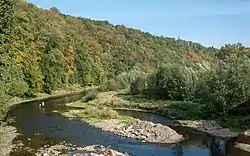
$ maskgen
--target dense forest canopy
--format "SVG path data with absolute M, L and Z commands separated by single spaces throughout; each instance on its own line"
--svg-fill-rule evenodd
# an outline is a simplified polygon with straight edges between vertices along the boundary
M 219 49 L 211 47 L 205 47 L 200 44 L 184 40 L 153 35 L 136 29 L 128 28 L 122 25 L 113 25 L 106 21 L 97 21 L 85 18 L 72 16 L 63 14 L 55 6 L 48 10 L 44 10 L 39 8 L 34 5 L 21 0 L 2 0 L 0 3 L 0 10 L 1 14 L 0 21 L 1 44 L 0 72 L 1 70 L 0 81 L 0 97 L 17 96 L 34 96 L 41 92 L 51 93 L 52 91 L 61 89 L 71 85 L 89 86 L 102 84 L 108 80 L 118 77 L 125 77 L 124 73 L 140 71 L 144 73 L 153 73 L 150 78 L 154 80 L 143 89 L 149 88 L 160 89 L 167 91 L 161 97 L 182 100 L 189 100 L 194 98 L 193 95 L 198 95 L 197 86 L 196 82 L 200 77 L 201 73 L 205 73 L 211 69 L 216 69 L 222 60 L 226 63 L 227 58 L 233 56 L 237 57 L 246 56 L 245 60 L 250 56 L 249 49 L 240 44 L 230 45 L 226 45 Z M 169 77 L 165 77 L 164 73 L 174 73 Z M 183 76 L 183 73 L 190 76 L 189 77 Z M 173 86 L 178 88 L 170 90 Z M 225 69 L 230 70 L 225 65 Z M 180 86 L 175 86 L 176 82 Z M 182 87 L 187 85 L 187 89 Z M 1 105 L 5 102 L 0 101 Z M 139 87 L 136 92 L 140 91 Z
M 21 96 L 25 94 L 29 96 L 34 95 L 39 92 L 46 92 L 50 93 L 53 90 L 59 89 L 72 84 L 79 84 L 82 86 L 99 84 L 108 79 L 110 79 L 123 72 L 127 72 L 134 69 L 149 72 L 162 65 L 174 62 L 181 62 L 186 59 L 200 63 L 210 61 L 218 50 L 214 48 L 207 48 L 197 43 L 171 38 L 154 36 L 148 33 L 145 33 L 138 30 L 119 25 L 114 26 L 107 21 L 96 21 L 84 18 L 61 14 L 58 8 L 53 7 L 48 10 L 41 9 L 32 4 L 20 0 L 16 3 L 15 8 L 12 33 L 14 38 L 11 44 L 11 52 L 13 56 L 13 62 L 17 69 L 16 70 L 20 71 L 18 78 L 18 84 L 12 84 L 13 87 L 9 93 L 15 96 Z

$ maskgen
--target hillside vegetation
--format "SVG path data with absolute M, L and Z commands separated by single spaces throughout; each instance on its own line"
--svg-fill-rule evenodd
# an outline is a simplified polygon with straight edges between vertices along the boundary
M 58 9 L 54 7 L 48 10 L 44 10 L 39 8 L 34 5 L 21 0 L 2 0 L 0 3 L 0 12 L 4 14 L 0 19 L 0 51 L 0 86 L 0 111 L 4 112 L 8 98 L 15 96 L 21 97 L 25 96 L 32 97 L 42 92 L 49 93 L 55 90 L 63 89 L 73 85 L 83 86 L 100 85 L 102 90 L 112 90 L 125 88 L 131 86 L 131 93 L 136 94 L 141 94 L 156 98 L 176 100 L 186 100 L 205 103 L 208 103 L 208 111 L 218 114 L 226 114 L 240 105 L 246 105 L 249 100 L 249 89 L 250 85 L 248 79 L 250 50 L 239 44 L 225 46 L 220 49 L 210 48 L 205 47 L 200 44 L 173 38 L 155 36 L 150 34 L 136 29 L 128 28 L 122 25 L 113 25 L 106 21 L 98 21 L 62 14 Z

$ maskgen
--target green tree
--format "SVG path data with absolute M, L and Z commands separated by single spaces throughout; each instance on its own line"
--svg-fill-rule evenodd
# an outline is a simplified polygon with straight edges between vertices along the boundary
M 94 59 L 94 55 L 89 52 L 79 48 L 76 53 L 76 60 L 75 58 L 76 63 L 76 67 L 77 71 L 76 76 L 77 82 L 81 84 L 82 86 L 93 85 L 99 84 L 100 73 L 100 69 L 99 69 L 97 64 Z
M 51 38 L 47 45 L 46 46 L 43 56 L 42 55 L 41 66 L 42 72 L 44 76 L 44 91 L 48 93 L 51 93 L 53 90 L 58 89 L 64 87 L 62 86 L 65 82 L 66 72 L 66 66 L 65 64 L 63 52 L 58 49 L 58 45 L 55 38 Z
M 194 93 L 197 80 L 196 74 L 193 70 L 192 68 L 188 68 L 184 66 L 176 64 L 173 65 L 167 65 L 169 66 L 159 68 L 152 78 L 151 79 L 151 80 L 156 82 L 149 82 L 150 84 L 154 84 L 153 89 L 153 90 L 157 92 L 155 94 L 162 98 L 176 100 L 188 100 L 193 99 L 193 95 Z
M 10 59 L 9 54 L 11 46 L 10 47 L 12 36 L 12 32 L 11 32 L 13 25 L 14 12 L 15 0 L 2 0 L 0 3 L 0 14 L 1 12 L 0 21 L 0 121 L 5 115 L 8 107 L 7 104 L 8 98 L 9 98 L 7 94 L 9 89 L 8 88 L 9 83 L 8 85 L 9 80 L 8 80 L 7 76 L 11 70 L 9 61 Z
M 207 106 L 208 115 L 211 116 L 227 115 L 230 111 L 240 106 L 249 102 L 250 98 L 250 63 L 249 59 L 245 56 L 235 57 L 237 56 L 232 56 L 228 58 L 224 61 L 219 62 L 217 67 L 210 71 L 205 75 L 203 80 L 199 88 L 198 96 L 201 100 L 201 103 L 205 103 Z

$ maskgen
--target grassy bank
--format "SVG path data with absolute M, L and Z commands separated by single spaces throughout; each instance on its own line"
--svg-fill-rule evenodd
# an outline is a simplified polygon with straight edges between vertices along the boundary
M 80 87 L 74 88 L 71 87 L 64 90 L 59 91 L 55 91 L 50 94 L 42 93 L 37 94 L 35 97 L 21 97 L 23 98 L 17 97 L 13 97 L 9 99 L 6 105 L 6 109 L 4 110 L 3 114 L 7 114 L 8 111 L 14 106 L 19 104 L 28 102 L 44 100 L 50 98 L 62 97 L 65 96 L 73 94 L 77 94 L 82 92 L 83 93 L 96 87 L 82 88 L 78 88 Z M 0 117 L 0 121 L 4 122 L 4 119 L 6 115 L 3 115 L 1 119 Z
M 205 105 L 188 101 L 178 101 L 160 100 L 148 99 L 140 95 L 122 94 L 118 94 L 117 96 L 124 100 L 131 101 L 129 102 L 134 104 L 131 106 L 135 106 L 141 109 L 145 109 L 153 113 L 162 115 L 170 117 L 177 120 L 214 120 L 224 128 L 228 128 L 234 131 L 242 131 L 248 128 L 244 125 L 241 125 L 239 121 L 242 118 L 238 116 L 231 116 L 216 118 L 209 118 L 205 115 L 207 110 L 206 109 Z
M 232 117 L 215 118 L 217 119 L 212 118 L 208 118 L 204 115 L 206 110 L 204 105 L 188 101 L 179 101 L 161 100 L 149 99 L 144 97 L 140 95 L 133 95 L 124 93 L 114 92 L 102 92 L 97 95 L 95 99 L 87 102 L 79 101 L 70 104 L 70 106 L 79 108 L 98 107 L 102 106 L 109 107 L 115 109 L 132 109 L 141 110 L 161 115 L 170 117 L 176 120 L 216 120 L 222 127 L 230 129 L 234 131 L 242 131 L 248 128 L 241 125 L 239 121 L 240 117 Z
M 125 116 L 119 115 L 117 111 L 110 109 L 112 108 L 104 107 L 99 107 L 86 105 L 85 109 L 81 110 L 71 110 L 67 112 L 61 114 L 67 117 L 79 119 L 84 121 L 90 124 L 101 122 L 105 120 L 115 119 L 119 121 L 120 122 L 124 123 L 128 123 L 133 122 L 133 118 Z

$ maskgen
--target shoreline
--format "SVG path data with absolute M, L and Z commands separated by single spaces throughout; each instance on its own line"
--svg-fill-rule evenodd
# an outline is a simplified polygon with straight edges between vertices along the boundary
M 6 123 L 8 117 L 11 110 L 12 109 L 15 107 L 16 107 L 21 104 L 29 103 L 37 101 L 40 101 L 52 98 L 60 98 L 60 97 L 72 95 L 77 94 L 84 94 L 82 93 L 89 91 L 87 90 L 92 88 L 84 88 L 84 89 L 72 91 L 68 91 L 57 93 L 57 92 L 51 95 L 46 95 L 34 98 L 28 99 L 21 99 L 20 101 L 16 102 L 9 102 L 6 115 L 4 117 L 2 121 L 4 122 L 0 123 L 0 156 L 1 154 L 6 155 L 8 155 L 16 145 L 12 143 L 14 142 L 13 141 L 18 135 L 16 127 L 11 126 L 7 124 Z M 12 98 L 10 101 L 13 100 Z
M 120 93 L 124 93 L 124 91 L 118 91 L 120 92 L 113 91 L 109 91 L 111 92 L 100 92 L 94 100 L 87 102 L 88 103 L 78 101 L 74 103 L 68 104 L 67 105 L 74 108 L 85 108 L 91 106 L 102 106 L 110 108 L 114 110 L 127 110 L 143 112 L 159 115 L 165 116 L 181 124 L 180 125 L 180 126 L 192 128 L 201 132 L 208 134 L 212 136 L 218 137 L 226 139 L 231 139 L 235 138 L 244 133 L 244 131 L 239 132 L 230 130 L 229 128 L 224 128 L 214 120 L 187 120 L 189 119 L 180 120 L 176 119 L 171 116 L 170 117 L 165 114 L 152 110 L 150 110 L 135 102 L 132 102 L 125 99 L 123 99 L 117 96 Z
M 103 131 L 112 133 L 116 135 L 134 139 L 139 140 L 143 142 L 157 143 L 168 144 L 172 144 L 177 143 L 183 140 L 185 138 L 180 134 L 179 134 L 173 129 L 165 125 L 163 125 L 159 123 L 155 123 L 148 121 L 140 120 L 132 117 L 119 115 L 118 117 L 114 118 L 106 119 L 102 119 L 98 118 L 90 119 L 86 116 L 87 117 L 81 117 L 77 114 L 81 114 L 83 112 L 80 110 L 70 110 L 72 111 L 61 113 L 61 115 L 62 115 L 69 118 L 70 119 L 77 119 L 87 123 L 88 124 L 93 127 L 101 129 Z

